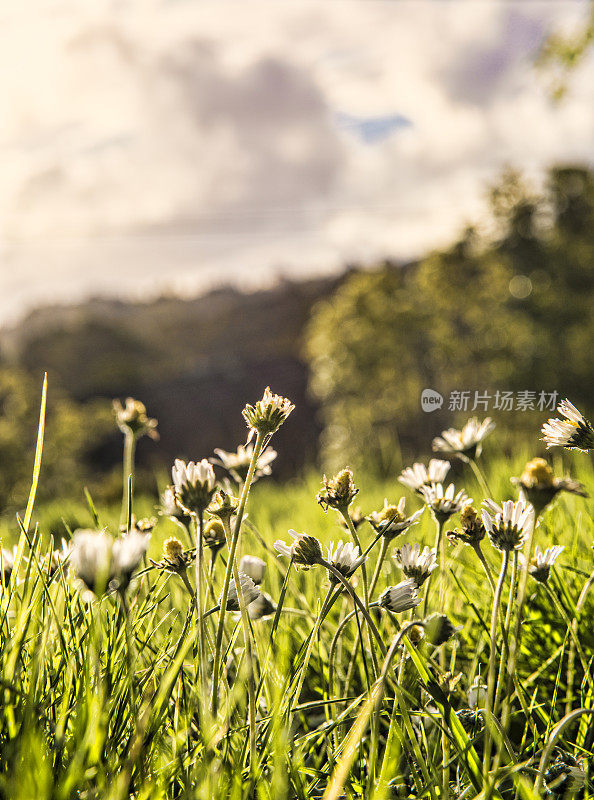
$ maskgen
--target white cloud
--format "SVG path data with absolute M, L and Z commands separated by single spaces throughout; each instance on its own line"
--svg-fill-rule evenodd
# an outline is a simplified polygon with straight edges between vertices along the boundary
M 89 293 L 139 293 L 177 286 L 198 288 L 224 279 L 252 286 L 284 270 L 296 275 L 337 268 L 342 261 L 387 256 L 407 257 L 449 240 L 460 226 L 480 214 L 485 185 L 508 162 L 537 173 L 554 160 L 590 159 L 593 136 L 591 62 L 575 75 L 568 101 L 555 107 L 547 96 L 545 79 L 531 65 L 535 49 L 548 29 L 575 26 L 588 7 L 580 1 L 469 3 L 464 0 L 348 1 L 279 3 L 274 0 L 200 0 L 181 2 L 95 0 L 94 4 L 37 1 L 24 10 L 1 9 L 4 41 L 0 53 L 0 88 L 10 114 L 2 114 L 0 126 L 0 319 L 42 300 L 73 299 Z M 386 136 L 367 139 L 339 119 L 398 116 L 411 120 L 411 127 L 386 126 Z

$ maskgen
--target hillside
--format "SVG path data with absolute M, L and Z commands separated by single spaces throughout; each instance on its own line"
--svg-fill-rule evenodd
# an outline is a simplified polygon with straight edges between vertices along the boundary
M 4 364 L 18 365 L 34 376 L 47 369 L 50 386 L 58 386 L 76 401 L 132 395 L 144 401 L 151 415 L 158 417 L 161 440 L 158 448 L 160 464 L 179 455 L 194 458 L 210 454 L 215 447 L 234 448 L 246 435 L 240 412 L 247 401 L 257 400 L 266 384 L 293 399 L 298 407 L 291 424 L 279 436 L 280 457 L 277 474 L 289 474 L 315 455 L 318 432 L 315 408 L 307 394 L 307 368 L 302 359 L 302 333 L 314 303 L 332 293 L 345 276 L 280 284 L 269 290 L 245 294 L 233 288 L 224 288 L 187 300 L 167 296 L 144 304 L 97 298 L 76 306 L 52 306 L 35 310 L 14 327 L 0 332 L 0 345 Z M 119 440 L 115 438 L 100 451 L 99 458 L 108 466 L 119 458 Z M 157 448 L 150 445 L 140 447 L 140 461 L 153 462 Z

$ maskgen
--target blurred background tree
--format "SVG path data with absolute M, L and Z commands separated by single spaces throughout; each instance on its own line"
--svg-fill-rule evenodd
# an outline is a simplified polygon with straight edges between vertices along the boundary
M 311 392 L 321 407 L 323 427 L 321 442 L 323 458 L 329 469 L 347 463 L 366 466 L 383 475 L 390 471 L 402 447 L 412 451 L 453 418 L 446 405 L 430 416 L 420 412 L 421 389 L 432 388 L 447 396 L 453 390 L 488 392 L 492 397 L 496 391 L 558 391 L 587 406 L 591 401 L 594 373 L 590 349 L 594 330 L 594 177 L 585 167 L 552 167 L 540 196 L 527 187 L 519 174 L 508 170 L 490 193 L 493 237 L 483 237 L 469 228 L 451 248 L 433 254 L 405 270 L 386 263 L 371 272 L 350 276 L 331 298 L 316 305 L 307 331 L 306 350 L 311 365 Z M 506 427 L 526 426 L 526 416 L 506 414 Z
M 583 61 L 587 53 L 594 44 L 594 0 L 590 0 L 588 13 L 583 23 L 571 33 L 555 33 L 547 38 L 540 52 L 536 63 L 543 71 L 547 72 L 552 96 L 558 100 L 562 100 L 566 93 L 568 84 L 572 73 Z
M 88 481 L 97 481 L 99 476 L 94 452 L 113 431 L 113 417 L 110 404 L 98 399 L 81 405 L 67 398 L 64 393 L 53 387 L 48 396 L 47 420 L 41 478 L 37 497 L 43 502 L 57 496 L 81 495 L 81 487 Z M 0 373 L 0 462 L 3 467 L 0 471 L 0 511 L 13 513 L 24 508 L 30 487 L 38 423 L 41 383 L 19 369 L 1 368 Z

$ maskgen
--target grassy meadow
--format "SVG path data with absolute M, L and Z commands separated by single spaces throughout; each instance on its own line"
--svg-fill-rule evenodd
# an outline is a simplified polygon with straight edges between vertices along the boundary
M 398 482 L 398 472 L 383 482 L 355 473 L 357 495 L 333 509 L 332 481 L 326 483 L 327 511 L 315 500 L 324 483 L 316 472 L 281 485 L 268 478 L 231 486 L 239 501 L 224 526 L 227 542 L 213 555 L 206 533 L 212 505 L 197 502 L 186 531 L 159 509 L 159 497 L 124 497 L 124 507 L 94 507 L 91 499 L 34 505 L 34 487 L 24 516 L 1 523 L 4 565 L 0 615 L 0 796 L 8 798 L 268 798 L 508 798 L 591 795 L 590 760 L 594 746 L 592 662 L 594 604 L 588 591 L 594 579 L 593 522 L 594 471 L 588 454 L 555 448 L 547 456 L 556 476 L 570 475 L 584 485 L 588 498 L 561 491 L 545 509 L 524 548 L 565 547 L 545 582 L 526 574 L 516 548 L 505 556 L 484 534 L 480 544 L 486 567 L 473 548 L 445 536 L 461 525 L 458 511 L 439 525 L 423 497 Z M 477 510 L 487 496 L 499 503 L 518 496 L 509 478 L 522 475 L 526 461 L 545 451 L 537 429 L 511 457 L 499 451 L 497 428 L 487 439 L 476 471 L 458 458 L 444 482 L 465 489 Z M 52 556 L 62 535 L 69 540 L 76 528 L 105 529 L 119 542 L 135 535 L 134 520 L 156 518 L 146 549 L 114 578 L 102 574 L 96 551 Z M 399 585 L 406 577 L 392 556 L 397 547 L 414 542 L 436 548 L 436 568 L 417 585 L 418 604 L 400 613 L 377 603 L 387 588 Z M 237 564 L 245 554 L 262 558 L 266 566 L 260 589 L 269 599 L 245 605 L 244 586 L 222 615 L 222 592 L 232 596 Z M 406 517 L 423 508 L 419 521 L 391 538 L 364 520 L 355 528 L 358 507 L 365 517 L 406 496 Z M 327 545 L 356 538 L 368 559 L 340 578 L 327 570 Z M 293 549 L 293 564 L 273 546 L 279 539 L 291 545 L 290 528 L 321 542 L 321 559 L 304 570 L 302 540 Z M 182 542 L 183 558 L 165 545 L 174 536 Z M 117 558 L 109 543 L 107 557 L 111 570 Z M 238 547 L 229 564 L 229 545 Z M 196 595 L 197 563 L 202 566 Z

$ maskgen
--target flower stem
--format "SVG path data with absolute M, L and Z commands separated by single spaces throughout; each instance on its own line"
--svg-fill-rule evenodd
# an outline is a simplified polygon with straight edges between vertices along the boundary
M 504 681 L 506 661 L 508 653 L 508 635 L 513 611 L 515 592 L 517 580 L 518 556 L 518 551 L 514 551 L 508 601 L 505 618 L 503 626 L 503 643 L 497 680 L 494 704 L 493 708 L 496 714 L 500 702 Z
M 468 461 L 474 474 L 485 497 L 493 497 L 486 479 L 476 460 L 474 459 L 469 459 Z
M 472 546 L 484 570 L 489 582 L 494 594 L 496 588 L 495 583 L 491 569 L 483 553 L 479 543 Z
M 493 724 L 491 720 L 495 688 L 495 675 L 497 651 L 496 641 L 499 616 L 499 609 L 502 591 L 509 561 L 509 550 L 503 550 L 501 568 L 493 601 L 490 634 L 490 649 L 488 670 L 487 693 L 485 708 L 485 731 L 483 773 L 485 785 L 489 783 L 489 771 L 492 741 L 492 735 L 491 731 Z
M 436 519 L 436 532 L 435 549 L 436 553 L 442 551 L 443 529 L 444 523 L 437 518 Z M 423 617 L 426 617 L 427 613 L 429 594 L 429 592 L 432 580 L 432 573 L 430 573 L 426 582 L 425 596 L 423 606 Z M 443 560 L 440 555 L 440 565 L 441 585 L 443 588 L 445 579 L 444 572 L 445 567 L 444 558 Z
M 206 696 L 206 661 L 204 637 L 203 608 L 203 594 L 202 589 L 203 567 L 203 531 L 204 523 L 202 510 L 197 516 L 197 520 L 196 567 L 196 609 L 198 632 L 199 667 L 200 675 L 201 696 L 204 700 Z
M 123 465 L 123 484 L 122 505 L 120 522 L 129 530 L 131 523 L 131 512 L 133 499 L 134 483 L 134 467 L 136 443 L 136 438 L 130 430 L 126 429 L 124 436 Z
M 250 636 L 249 621 L 238 576 L 236 557 L 236 551 L 244 513 L 258 458 L 261 452 L 265 437 L 258 431 L 247 475 L 242 489 L 232 534 L 230 528 L 230 523 L 228 519 L 225 526 L 229 552 L 221 597 L 221 606 L 215 644 L 213 683 L 211 703 L 212 714 L 216 714 L 218 703 L 218 672 L 219 674 L 224 621 L 230 581 L 232 573 L 236 575 L 235 580 L 246 640 L 246 648 Z M 250 744 L 250 764 L 252 770 L 255 766 L 256 759 L 255 689 L 253 679 L 253 666 L 250 647 L 248 662 L 248 685 Z
M 518 590 L 517 601 L 517 611 L 513 636 L 508 636 L 509 652 L 507 670 L 506 689 L 505 693 L 507 700 L 503 702 L 501 717 L 501 725 L 504 733 L 506 733 L 511 711 L 511 705 L 509 699 L 516 666 L 517 656 L 520 650 L 522 631 L 523 610 L 526 596 L 528 577 L 528 570 L 524 568 L 521 572 Z M 532 556 L 536 526 L 536 518 L 530 532 L 524 551 L 524 563 L 529 564 Z
M 362 554 L 363 552 L 359 538 L 348 510 L 348 508 L 341 508 L 340 512 L 346 524 L 354 543 L 359 549 L 359 553 Z M 361 573 L 362 577 L 365 608 L 369 608 L 369 599 L 370 593 L 368 587 L 366 567 L 365 561 L 361 565 Z

